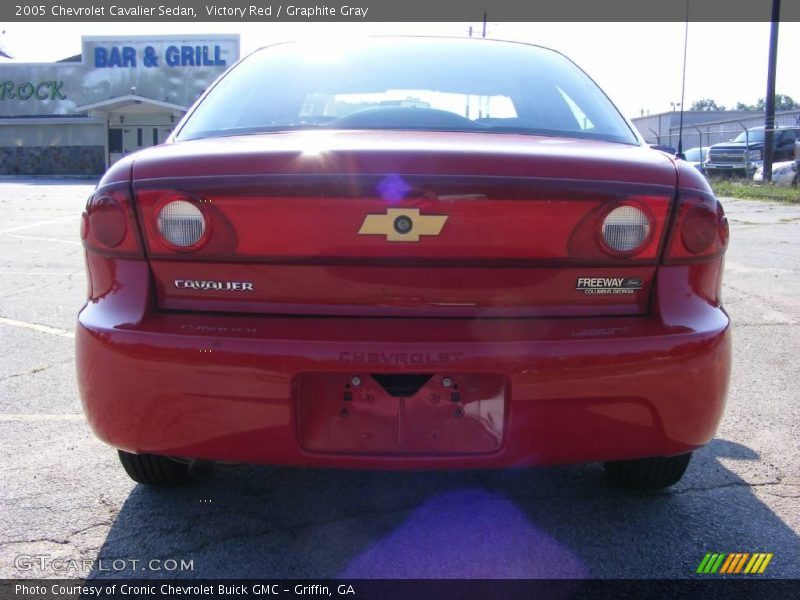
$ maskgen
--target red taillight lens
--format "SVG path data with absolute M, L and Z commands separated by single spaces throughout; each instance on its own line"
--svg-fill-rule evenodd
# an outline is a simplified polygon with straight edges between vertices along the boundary
M 106 195 L 93 199 L 91 211 L 88 215 L 90 229 L 100 243 L 109 248 L 115 248 L 123 241 L 127 227 L 125 214 L 123 209 L 113 197 Z
M 107 254 L 134 256 L 138 257 L 142 256 L 142 252 L 127 184 L 116 184 L 96 189 L 87 203 L 81 226 L 81 235 L 85 247 L 89 250 Z
M 666 259 L 666 263 L 680 263 L 704 261 L 721 255 L 726 249 L 729 235 L 727 220 L 721 205 L 712 195 L 698 191 L 683 191 L 679 196 L 679 202 Z
M 718 237 L 717 226 L 717 217 L 716 212 L 710 207 L 701 203 L 691 208 L 684 217 L 680 229 L 681 239 L 684 247 L 692 254 L 701 254 L 709 249 Z

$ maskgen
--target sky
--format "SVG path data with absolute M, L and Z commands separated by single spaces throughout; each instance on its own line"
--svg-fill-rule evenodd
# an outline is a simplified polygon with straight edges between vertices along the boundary
M 535 43 L 558 50 L 573 60 L 593 78 L 627 117 L 670 111 L 681 101 L 681 77 L 683 65 L 684 23 L 490 23 L 487 37 Z M 164 22 L 130 23 L 97 22 L 93 23 L 8 23 L 0 25 L 0 45 L 19 62 L 49 62 L 80 53 L 81 35 L 109 35 L 212 33 L 240 33 L 242 56 L 262 46 L 279 41 L 391 34 L 467 36 L 470 24 L 479 33 L 481 23 L 198 23 Z M 770 23 L 689 23 L 689 29 L 685 100 L 687 109 L 695 99 L 711 98 L 731 109 L 738 101 L 753 104 L 765 94 Z M 780 24 L 776 91 L 800 100 L 800 22 Z

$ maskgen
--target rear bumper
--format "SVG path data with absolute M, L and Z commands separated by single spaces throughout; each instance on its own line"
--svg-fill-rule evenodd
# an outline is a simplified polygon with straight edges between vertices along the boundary
M 106 442 L 124 450 L 225 461 L 349 468 L 484 468 L 624 459 L 685 453 L 710 441 L 722 415 L 730 368 L 730 322 L 723 310 L 684 290 L 690 280 L 684 267 L 659 268 L 654 311 L 659 316 L 550 319 L 479 319 L 303 318 L 157 313 L 147 306 L 148 266 L 136 261 L 117 261 L 117 277 L 129 284 L 86 306 L 80 314 L 76 335 L 78 379 L 85 412 L 95 433 Z M 306 373 L 375 373 L 425 372 L 442 374 L 493 373 L 508 381 L 502 441 L 497 449 L 483 454 L 414 455 L 325 453 L 306 451 L 300 443 L 296 391 L 297 379 Z

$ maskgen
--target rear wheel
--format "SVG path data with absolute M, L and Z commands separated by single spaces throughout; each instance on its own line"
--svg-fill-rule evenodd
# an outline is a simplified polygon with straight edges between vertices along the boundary
M 657 457 L 622 461 L 606 462 L 604 466 L 608 477 L 614 484 L 628 489 L 641 490 L 654 490 L 668 487 L 678 482 L 683 475 L 690 461 L 692 454 L 689 453 L 671 457 Z
M 175 486 L 186 482 L 189 478 L 189 465 L 164 456 L 147 454 L 132 454 L 118 449 L 120 462 L 131 479 L 139 483 L 156 486 Z

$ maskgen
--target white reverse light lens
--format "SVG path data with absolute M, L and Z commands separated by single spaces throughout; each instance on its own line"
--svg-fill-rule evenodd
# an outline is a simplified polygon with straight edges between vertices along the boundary
M 177 200 L 167 203 L 160 211 L 158 217 L 158 227 L 161 234 L 167 241 L 176 246 L 183 247 L 191 246 L 201 239 L 205 231 L 206 225 L 202 212 L 192 203 L 184 200 Z
M 650 231 L 650 224 L 645 212 L 633 206 L 621 206 L 611 211 L 606 217 L 603 223 L 602 232 L 605 242 L 612 250 L 623 253 L 629 253 L 641 247 L 647 241 Z

